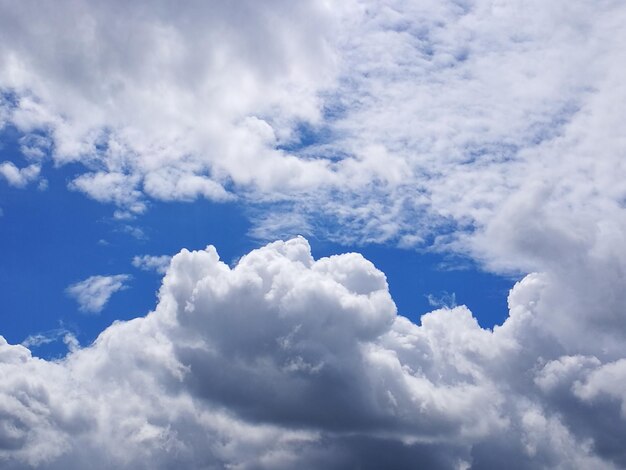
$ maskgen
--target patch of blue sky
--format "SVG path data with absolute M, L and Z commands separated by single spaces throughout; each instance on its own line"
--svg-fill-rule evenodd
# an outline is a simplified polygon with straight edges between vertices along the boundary
M 134 220 L 117 220 L 113 218 L 114 206 L 97 202 L 76 191 L 68 190 L 68 184 L 83 168 L 72 163 L 55 169 L 48 163 L 42 176 L 48 180 L 47 189 L 39 190 L 35 183 L 24 189 L 12 187 L 5 181 L 0 181 L 0 279 L 1 333 L 10 343 L 20 343 L 30 336 L 63 330 L 73 333 L 83 346 L 92 342 L 103 329 L 116 320 L 124 320 L 144 315 L 155 307 L 161 274 L 134 268 L 131 260 L 138 255 L 173 255 L 183 248 L 202 249 L 209 244 L 215 245 L 224 261 L 231 264 L 252 249 L 266 243 L 251 236 L 250 209 L 239 202 L 216 203 L 201 199 L 193 202 L 165 202 L 151 201 L 146 212 Z M 450 259 L 446 255 L 413 251 L 385 245 L 344 245 L 330 242 L 315 231 L 308 236 L 315 258 L 350 251 L 360 252 L 387 275 L 391 292 L 401 314 L 417 321 L 421 315 L 433 309 L 432 299 L 453 297 L 457 304 L 468 304 L 483 326 L 490 327 L 503 321 L 506 316 L 506 297 L 513 280 L 485 273 L 468 263 L 450 270 Z M 94 275 L 113 275 L 129 274 L 128 287 L 113 294 L 99 314 L 80 313 L 78 304 L 65 292 L 68 286 Z M 22 162 L 19 140 L 22 136 L 13 129 L 6 129 L 1 136 L 0 161 Z M 48 358 L 60 357 L 68 350 L 62 336 L 55 333 L 53 341 L 30 344 L 34 354 Z
M 571 100 L 563 103 L 559 106 L 555 106 L 555 111 L 547 115 L 544 120 L 533 119 L 528 132 L 528 142 L 535 146 L 538 146 L 545 142 L 549 142 L 562 134 L 564 129 L 575 115 L 580 111 L 580 103 Z M 592 91 L 587 89 L 587 92 Z
M 282 145 L 277 148 L 290 152 L 304 149 L 313 145 L 317 146 L 328 140 L 330 134 L 330 130 L 328 126 L 315 126 L 308 122 L 302 121 L 295 126 L 293 139 L 283 145 Z
M 300 158 L 323 159 L 332 163 L 337 163 L 349 157 L 349 155 L 333 147 L 331 143 L 336 136 L 331 123 L 342 117 L 344 112 L 338 104 L 336 107 L 325 107 L 323 114 L 323 124 L 315 124 L 304 121 L 299 122 L 294 127 L 292 139 L 276 147 L 280 150 L 290 153 L 297 153 Z

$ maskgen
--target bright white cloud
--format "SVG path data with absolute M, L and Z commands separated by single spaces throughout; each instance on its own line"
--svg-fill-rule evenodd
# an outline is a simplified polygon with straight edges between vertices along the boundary
M 99 313 L 104 307 L 114 293 L 124 289 L 127 287 L 126 283 L 130 280 L 131 276 L 124 274 L 104 276 L 100 275 L 92 276 L 84 280 L 71 285 L 66 289 L 66 293 L 77 301 L 81 311 L 91 313 Z
M 34 359 L 25 347 L 0 344 L 0 369 L 7 380 L 1 381 L 0 460 L 7 469 L 30 465 L 39 468 L 191 468 L 224 467 L 242 468 L 345 467 L 379 468 L 392 462 L 395 468 L 412 468 L 416 462 L 428 463 L 429 468 L 498 468 L 513 460 L 521 468 L 621 468 L 626 461 L 621 443 L 626 435 L 626 416 L 618 414 L 623 402 L 623 361 L 584 356 L 560 347 L 560 334 L 542 331 L 544 316 L 562 313 L 542 310 L 544 282 L 533 274 L 515 286 L 510 295 L 510 318 L 494 331 L 482 329 L 466 307 L 444 308 L 424 315 L 419 326 L 398 315 L 383 274 L 357 253 L 314 260 L 304 238 L 285 242 L 277 242 L 245 255 L 233 269 L 221 262 L 213 246 L 198 252 L 183 251 L 174 257 L 162 283 L 157 308 L 145 317 L 113 324 L 89 347 L 76 350 L 59 363 Z

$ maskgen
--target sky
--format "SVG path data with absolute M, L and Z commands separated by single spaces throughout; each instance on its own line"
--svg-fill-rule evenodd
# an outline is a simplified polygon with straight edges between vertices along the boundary
M 0 467 L 11 469 L 186 468 L 279 469 L 283 468 L 572 469 L 626 469 L 626 288 L 626 140 L 623 135 L 626 93 L 626 7 L 619 1 L 423 0 L 192 1 L 188 2 L 0 1 Z

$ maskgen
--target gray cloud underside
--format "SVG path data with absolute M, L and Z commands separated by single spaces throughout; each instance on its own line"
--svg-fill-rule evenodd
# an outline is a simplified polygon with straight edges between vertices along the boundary
M 294 468 L 503 468 L 620 468 L 626 464 L 622 443 L 626 435 L 626 360 L 584 347 L 568 347 L 559 331 L 547 331 L 542 325 L 554 316 L 578 314 L 550 310 L 550 282 L 544 275 L 530 274 L 513 288 L 509 296 L 510 317 L 493 331 L 482 329 L 465 306 L 438 310 L 424 315 L 419 326 L 397 314 L 384 275 L 358 253 L 313 260 L 305 239 L 298 238 L 274 243 L 245 255 L 233 269 L 221 262 L 213 246 L 198 252 L 183 251 L 174 257 L 162 283 L 157 308 L 145 317 L 110 325 L 91 346 L 76 350 L 60 361 L 50 362 L 32 357 L 28 349 L 3 342 L 0 348 L 0 458 L 3 468 Z

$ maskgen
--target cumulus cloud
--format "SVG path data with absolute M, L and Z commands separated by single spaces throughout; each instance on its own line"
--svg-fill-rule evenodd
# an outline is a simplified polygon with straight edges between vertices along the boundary
M 36 180 L 40 173 L 41 168 L 36 163 L 23 168 L 19 168 L 12 162 L 6 161 L 1 163 L 0 164 L 0 175 L 7 181 L 9 185 L 20 188 L 27 186 L 32 181 Z
M 90 313 L 99 313 L 104 307 L 114 293 L 127 288 L 126 282 L 130 280 L 131 276 L 123 274 L 107 276 L 96 275 L 71 285 L 66 288 L 66 294 L 78 301 L 80 311 Z
M 359 254 L 352 253 L 313 260 L 306 240 L 300 238 L 274 243 L 245 255 L 234 268 L 220 261 L 215 248 L 176 254 L 166 273 L 155 310 L 144 317 L 111 325 L 88 347 L 75 350 L 61 361 L 49 362 L 32 357 L 28 348 L 0 343 L 1 395 L 0 459 L 6 469 L 30 465 L 39 468 L 294 468 L 381 468 L 414 468 L 417 462 L 432 468 L 497 468 L 515 461 L 516 468 L 619 468 L 626 464 L 626 454 L 618 444 L 626 437 L 626 415 L 618 412 L 623 403 L 623 361 L 575 354 L 558 345 L 559 336 L 541 330 L 543 279 L 533 274 L 512 288 L 509 319 L 494 331 L 481 328 L 466 307 L 445 308 L 423 315 L 420 326 L 397 314 L 384 275 Z
M 158 273 L 164 274 L 169 266 L 171 260 L 171 256 L 163 255 L 159 256 L 145 255 L 138 255 L 132 258 L 132 265 L 137 268 L 147 271 L 155 271 Z
M 329 3 L 316 0 L 296 3 L 278 0 L 267 3 L 195 2 L 184 8 L 166 0 L 157 5 L 117 3 L 99 4 L 89 1 L 36 4 L 0 3 L 1 30 L 0 67 L 0 90 L 8 97 L 1 102 L 3 122 L 12 124 L 27 136 L 43 132 L 51 140 L 23 147 L 30 156 L 50 142 L 49 152 L 57 165 L 79 160 L 86 168 L 70 185 L 99 201 L 113 203 L 138 213 L 144 209 L 144 195 L 166 200 L 204 197 L 218 201 L 234 197 L 226 188 L 232 185 L 293 189 L 311 187 L 330 174 L 325 163 L 297 158 L 278 147 L 294 140 L 293 124 L 301 121 L 317 122 L 323 113 L 319 91 L 333 80 L 336 59 L 327 36 L 338 26 Z
M 313 261 L 303 240 L 274 244 L 246 256 L 233 270 L 220 262 L 214 249 L 176 255 L 166 274 L 156 310 L 143 318 L 109 327 L 92 346 L 78 350 L 57 364 L 33 359 L 25 347 L 2 344 L 3 392 L 0 445 L 6 466 L 81 467 L 212 467 L 258 468 L 386 466 L 380 456 L 390 457 L 397 468 L 418 460 L 430 468 L 622 468 L 626 466 L 623 386 L 626 326 L 623 307 L 626 303 L 626 184 L 623 74 L 626 9 L 620 1 L 347 1 L 335 6 L 323 1 L 199 2 L 182 7 L 168 3 L 78 2 L 0 2 L 0 122 L 23 133 L 24 169 L 6 161 L 0 168 L 8 183 L 21 187 L 37 177 L 42 160 L 83 165 L 69 187 L 117 207 L 118 219 L 132 219 L 147 210 L 147 199 L 238 199 L 248 204 L 271 203 L 270 209 L 257 211 L 252 235 L 266 239 L 281 232 L 312 234 L 341 241 L 395 243 L 405 247 L 422 246 L 469 255 L 487 269 L 524 276 L 509 294 L 509 319 L 493 331 L 481 329 L 466 307 L 443 308 L 423 316 L 419 326 L 397 316 L 382 274 L 356 254 Z

